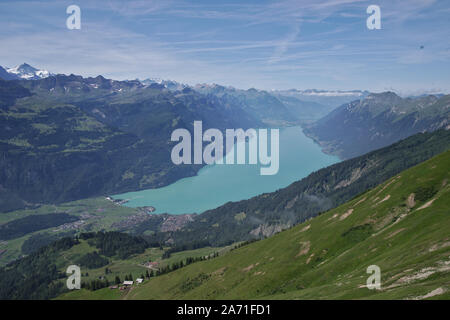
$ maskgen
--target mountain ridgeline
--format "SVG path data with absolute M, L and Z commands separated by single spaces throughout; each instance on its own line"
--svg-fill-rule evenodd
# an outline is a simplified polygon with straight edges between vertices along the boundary
M 20 79 L 33 80 L 42 79 L 51 76 L 52 74 L 46 70 L 41 70 L 33 67 L 26 63 L 22 64 L 12 68 L 4 68 L 0 65 L 0 78 L 6 80 L 15 80 Z
M 391 144 L 419 132 L 432 131 L 442 128 L 450 129 L 450 95 L 437 96 L 429 95 L 413 98 L 402 98 L 392 92 L 370 94 L 363 99 L 344 104 L 316 122 L 306 126 L 305 133 L 321 145 L 325 152 L 337 155 L 345 160 Z

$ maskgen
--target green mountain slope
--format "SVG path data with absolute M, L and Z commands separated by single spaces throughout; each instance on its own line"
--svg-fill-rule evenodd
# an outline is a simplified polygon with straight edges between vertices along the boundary
M 372 188 L 398 173 L 450 148 L 450 130 L 439 130 L 431 133 L 417 134 L 395 144 L 353 159 L 347 160 L 320 170 L 311 174 L 307 177 L 275 192 L 263 194 L 250 199 L 237 202 L 230 202 L 215 209 L 209 210 L 196 217 L 181 230 L 173 233 L 161 233 L 154 236 L 161 242 L 168 240 L 180 244 L 204 240 L 215 246 L 228 244 L 232 242 L 270 236 L 274 233 L 342 204 L 364 191 Z
M 339 156 L 345 160 L 391 144 L 399 140 L 419 132 L 432 131 L 442 128 L 448 128 L 450 119 L 450 94 L 439 97 L 431 95 L 414 98 L 402 98 L 391 92 L 383 92 L 369 95 L 363 99 L 344 104 L 316 122 L 307 126 L 304 131 L 322 146 L 325 151 Z
M 302 299 L 401 299 L 450 298 L 450 183 L 450 150 L 402 173 L 344 204 L 317 217 L 267 239 L 252 243 L 211 260 L 196 263 L 170 273 L 152 279 L 142 285 L 133 287 L 123 298 L 130 299 Z M 367 269 L 372 264 L 381 268 L 381 290 L 370 290 L 366 287 Z M 93 296 L 86 290 L 67 294 L 64 298 L 99 298 L 108 294 L 108 289 L 104 289 Z
M 58 203 L 101 195 L 119 193 L 147 188 L 160 187 L 184 177 L 194 175 L 201 165 L 174 165 L 170 158 L 170 150 L 175 143 L 170 141 L 172 131 L 178 128 L 185 128 L 192 131 L 194 119 L 203 121 L 203 128 L 225 128 L 257 126 L 261 124 L 239 107 L 225 105 L 215 97 L 206 97 L 188 88 L 182 91 L 172 92 L 162 87 L 144 86 L 139 81 L 114 81 L 102 77 L 88 78 L 72 75 L 58 75 L 39 80 L 0 81 L 0 213 L 42 203 Z
M 0 299 L 50 299 L 68 291 L 65 285 L 67 267 L 74 264 L 80 266 L 82 279 L 82 287 L 94 290 L 122 281 L 127 277 L 134 279 L 138 277 L 148 278 L 158 272 L 167 272 L 168 268 L 179 268 L 181 263 L 185 264 L 189 261 L 200 260 L 205 257 L 229 250 L 231 248 L 187 248 L 182 252 L 169 253 L 169 248 L 163 248 L 157 243 L 147 243 L 143 237 L 134 237 L 124 233 L 114 232 L 89 232 L 80 234 L 76 237 L 66 237 L 52 242 L 22 258 L 12 262 L 5 266 L 0 268 Z M 153 264 L 150 269 L 147 265 L 151 260 Z

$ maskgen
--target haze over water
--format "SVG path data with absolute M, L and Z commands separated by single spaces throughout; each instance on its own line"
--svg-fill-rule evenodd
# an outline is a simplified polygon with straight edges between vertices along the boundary
M 152 206 L 156 208 L 155 213 L 169 213 L 173 214 L 196 213 L 201 213 L 206 210 L 215 208 L 229 201 L 237 201 L 250 198 L 263 193 L 275 191 L 305 177 L 311 173 L 340 161 L 337 157 L 325 154 L 321 151 L 320 147 L 309 138 L 304 135 L 300 127 L 289 127 L 280 129 L 279 172 L 274 175 L 260 175 L 260 165 L 223 165 L 217 164 L 204 166 L 196 176 L 185 178 L 165 187 L 121 194 L 112 196 L 116 198 L 130 200 L 124 205 L 132 207 Z

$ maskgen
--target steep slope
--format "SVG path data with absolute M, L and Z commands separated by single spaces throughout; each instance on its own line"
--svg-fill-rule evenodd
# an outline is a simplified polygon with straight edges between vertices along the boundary
M 281 101 L 267 91 L 254 89 L 242 90 L 236 89 L 232 87 L 226 87 L 215 84 L 211 85 L 204 84 L 200 84 L 193 87 L 193 89 L 209 97 L 214 96 L 220 99 L 226 106 L 238 106 L 257 119 L 269 126 L 278 126 L 280 125 L 296 123 L 298 120 Z
M 257 298 L 284 299 L 348 299 L 363 298 L 376 299 L 385 298 L 394 299 L 449 298 L 450 280 L 450 211 L 450 150 L 424 163 L 405 171 L 339 207 L 272 237 L 240 248 L 213 260 L 196 263 L 168 274 L 157 277 L 129 292 L 125 299 L 253 299 Z M 366 287 L 367 269 L 372 264 L 381 268 L 381 290 L 370 290 Z
M 18 79 L 18 77 L 17 75 L 8 73 L 8 71 L 4 68 L 1 65 L 0 67 L 0 80 L 13 80 Z
M 167 241 L 183 244 L 200 240 L 208 241 L 213 245 L 223 245 L 233 242 L 269 236 L 296 223 L 301 222 L 314 216 L 321 212 L 331 209 L 351 199 L 358 194 L 376 186 L 380 183 L 406 169 L 428 159 L 437 154 L 450 149 L 450 130 L 440 130 L 432 133 L 418 134 L 385 148 L 371 152 L 365 155 L 336 164 L 320 170 L 311 174 L 307 177 L 275 192 L 260 195 L 250 199 L 237 202 L 230 202 L 215 209 L 209 210 L 196 217 L 181 230 L 173 233 L 162 233 L 154 235 L 160 242 Z
M 402 98 L 391 92 L 385 92 L 377 94 L 370 94 L 364 99 L 355 101 L 341 106 L 323 118 L 305 128 L 305 133 L 321 145 L 326 152 L 334 154 L 344 159 L 348 159 L 385 146 L 419 132 L 432 131 L 441 128 L 449 128 L 450 114 L 450 95 L 438 97 L 432 95 L 416 98 Z
M 0 110 L 5 109 L 10 105 L 14 104 L 17 99 L 31 96 L 31 92 L 27 89 L 21 86 L 14 82 L 10 81 L 5 81 L 0 79 Z
M 188 88 L 180 92 L 171 92 L 164 88 L 143 86 L 139 81 L 116 81 L 100 77 L 88 78 L 72 75 L 58 75 L 39 80 L 0 81 L 0 179 L 1 183 L 0 202 L 0 212 L 7 211 L 39 203 L 62 202 L 95 196 L 163 186 L 184 177 L 194 175 L 201 166 L 174 165 L 170 158 L 170 151 L 174 143 L 170 141 L 172 131 L 178 128 L 192 129 L 194 120 L 202 120 L 204 129 L 212 127 L 221 129 L 225 128 L 258 126 L 259 122 L 237 107 L 227 107 L 214 97 L 208 98 Z

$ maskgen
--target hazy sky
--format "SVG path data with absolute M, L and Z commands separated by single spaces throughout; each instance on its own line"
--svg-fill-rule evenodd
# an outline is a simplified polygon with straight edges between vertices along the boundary
M 295 88 L 393 90 L 403 94 L 416 94 L 424 92 L 450 92 L 450 0 L 363 1 L 357 0 L 241 1 L 195 1 L 175 0 L 149 1 L 131 0 L 45 1 L 1 0 L 0 5 L 0 65 L 10 67 L 24 62 L 57 73 L 72 73 L 88 76 L 102 75 L 109 78 L 128 79 L 155 77 L 175 80 L 190 84 L 212 82 L 241 88 L 282 89 Z M 74 3 L 81 7 L 81 30 L 68 30 L 66 26 L 66 7 Z M 381 7 L 381 30 L 368 30 L 366 26 L 367 7 L 373 3 Z

